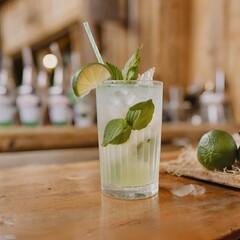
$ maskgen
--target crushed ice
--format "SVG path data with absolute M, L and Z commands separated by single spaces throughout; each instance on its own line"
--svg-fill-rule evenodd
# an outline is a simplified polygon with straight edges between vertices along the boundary
M 174 187 L 171 191 L 172 194 L 176 196 L 182 197 L 188 195 L 193 195 L 195 196 L 204 194 L 206 190 L 205 189 L 204 187 L 198 185 L 192 184 L 188 184 L 190 185 L 183 185 Z
M 118 90 L 113 93 L 110 98 L 111 99 L 111 103 L 116 106 L 120 107 L 125 104 L 125 105 L 130 106 L 133 104 L 137 96 L 133 94 L 129 95 L 129 90 L 123 89 L 119 90 Z
M 15 224 L 12 218 L 12 217 L 5 215 L 0 215 L 0 225 L 6 225 L 13 226 Z

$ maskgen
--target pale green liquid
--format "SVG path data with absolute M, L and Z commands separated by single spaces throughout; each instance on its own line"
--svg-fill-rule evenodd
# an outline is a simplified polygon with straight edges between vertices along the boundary
M 142 186 L 158 182 L 159 173 L 160 151 L 160 140 L 162 112 L 162 85 L 132 86 L 127 85 L 115 86 L 103 86 L 105 85 L 97 87 L 97 100 L 99 144 L 100 157 L 101 175 L 102 184 L 106 184 L 121 187 L 135 187 Z M 126 143 L 118 145 L 109 145 L 106 147 L 101 147 L 105 125 L 111 120 L 115 118 L 124 118 L 129 108 L 136 103 L 148 100 L 148 99 L 152 99 L 155 107 L 153 118 L 149 125 L 144 129 L 137 131 L 132 131 L 131 135 Z

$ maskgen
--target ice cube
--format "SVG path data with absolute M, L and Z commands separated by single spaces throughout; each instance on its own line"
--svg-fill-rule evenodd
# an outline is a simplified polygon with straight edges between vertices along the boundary
M 123 89 L 118 90 L 113 93 L 119 97 L 123 97 L 122 96 L 124 97 L 128 95 L 129 93 L 129 91 L 128 90 L 123 88 Z
M 186 185 L 174 187 L 171 191 L 172 194 L 176 196 L 182 197 L 188 195 L 192 195 L 196 196 L 197 195 L 201 195 L 205 193 L 205 189 L 204 187 L 192 184 L 188 184 L 190 185 Z
M 132 106 L 133 105 L 136 98 L 136 95 L 132 95 L 130 96 L 126 99 L 126 103 L 128 106 Z
M 135 98 L 136 100 L 136 95 L 132 94 L 131 95 L 127 89 L 120 89 L 122 90 L 118 90 L 114 92 L 110 98 L 110 101 L 116 106 L 120 107 L 121 105 L 126 106 L 126 105 L 129 106 L 133 105 Z
M 193 185 L 195 189 L 191 192 L 191 195 L 196 195 L 194 196 L 199 195 L 200 195 L 204 194 L 206 190 L 205 189 L 204 187 L 197 185 Z
M 191 183 L 190 185 L 178 186 L 173 188 L 171 191 L 172 194 L 177 196 L 182 197 L 188 195 L 193 191 L 196 189 L 194 187 Z
M 152 68 L 151 68 L 146 71 L 142 74 L 141 74 L 139 79 L 142 80 L 153 80 L 153 76 L 155 71 L 155 67 L 154 67 Z
M 111 103 L 112 103 L 117 106 L 118 106 L 125 102 L 127 98 L 128 91 L 126 89 L 122 89 L 120 90 L 114 91 L 111 95 L 109 99 L 110 99 Z

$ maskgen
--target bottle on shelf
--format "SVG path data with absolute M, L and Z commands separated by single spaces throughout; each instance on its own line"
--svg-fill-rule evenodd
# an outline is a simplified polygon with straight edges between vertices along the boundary
M 15 95 L 15 86 L 12 73 L 12 63 L 11 59 L 5 56 L 1 56 L 0 59 L 0 126 L 10 126 L 15 124 L 16 116 Z
M 48 100 L 48 96 L 49 82 L 50 84 L 48 73 L 41 62 L 37 65 L 39 66 L 39 70 L 37 76 L 37 84 L 38 94 L 40 98 L 42 107 L 43 118 L 47 117 L 47 110 Z
M 69 92 L 69 97 L 73 105 L 73 111 L 74 125 L 77 127 L 87 127 L 93 125 L 95 122 L 96 111 L 95 100 L 95 96 L 93 92 L 89 94 L 82 98 L 77 98 L 74 93 L 71 86 L 70 85 Z M 71 71 L 73 75 L 79 68 L 81 64 L 80 63 L 80 57 L 79 53 L 75 52 L 71 52 Z
M 36 126 L 42 124 L 43 120 L 43 113 L 42 111 L 40 97 L 38 96 L 37 87 L 37 76 L 32 54 L 30 47 L 24 47 L 22 50 L 22 56 L 24 68 L 23 67 L 22 83 L 20 87 L 18 88 L 18 92 L 17 101 L 16 99 L 19 115 L 20 123 L 25 126 Z
M 168 115 L 171 122 L 188 121 L 189 119 L 190 107 L 191 107 L 189 102 L 188 101 L 184 101 L 183 90 L 181 87 L 177 86 L 171 86 L 169 89 L 169 96 L 168 111 Z
M 203 122 L 205 122 L 213 124 L 220 123 L 224 123 L 228 122 L 232 120 L 231 115 L 228 99 L 226 94 L 225 83 L 225 74 L 223 70 L 219 69 L 218 68 L 216 72 L 215 83 L 215 92 L 214 89 L 214 84 L 211 82 L 207 82 L 205 85 L 205 91 L 200 97 L 200 111 Z
M 57 59 L 57 66 L 55 67 L 53 79 L 53 86 L 49 88 L 48 106 L 49 112 L 50 121 L 52 125 L 68 125 L 72 123 L 72 109 L 71 104 L 66 93 L 66 83 L 64 77 L 64 68 L 60 50 L 58 45 L 57 43 L 53 43 L 50 45 L 50 49 L 53 55 L 55 55 Z

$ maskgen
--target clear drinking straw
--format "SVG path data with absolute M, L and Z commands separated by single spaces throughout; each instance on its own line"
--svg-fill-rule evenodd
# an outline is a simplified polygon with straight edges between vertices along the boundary
M 104 62 L 101 56 L 96 44 L 91 31 L 89 26 L 88 22 L 84 22 L 83 24 L 86 31 L 91 44 L 94 52 L 99 63 L 105 64 L 104 63 Z

